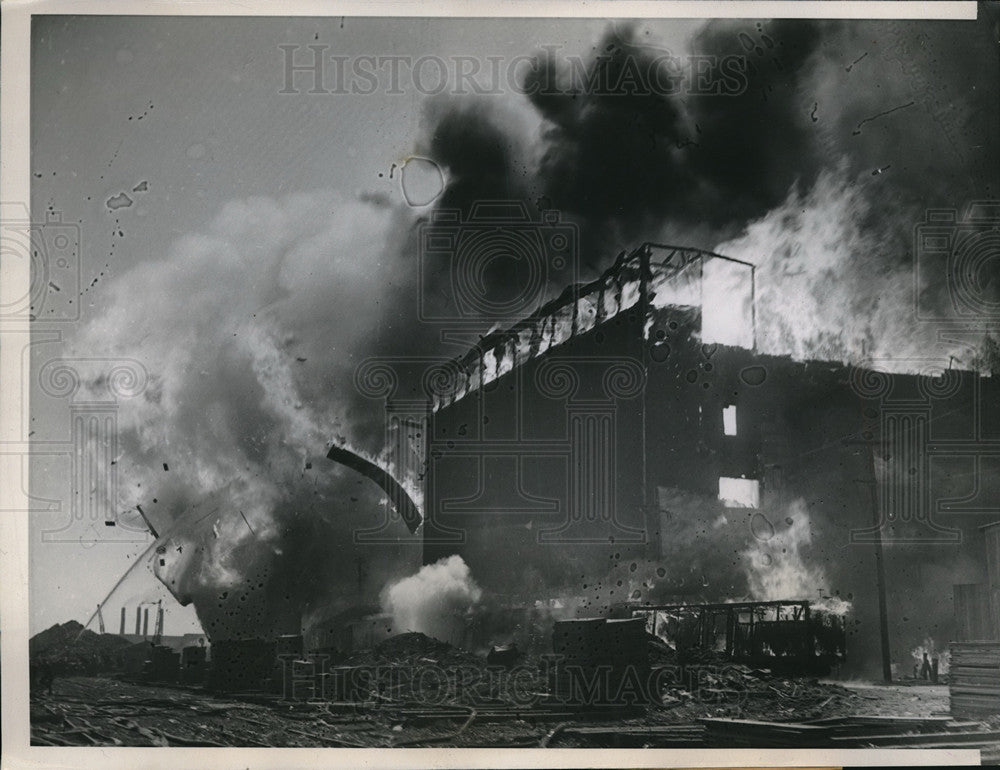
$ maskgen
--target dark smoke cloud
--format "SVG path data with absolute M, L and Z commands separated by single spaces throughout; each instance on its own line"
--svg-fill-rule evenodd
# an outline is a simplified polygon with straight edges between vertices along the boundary
M 609 26 L 581 73 L 573 63 L 541 53 L 522 86 L 542 128 L 540 148 L 533 159 L 520 152 L 511 132 L 503 132 L 501 109 L 468 100 L 437 103 L 427 116 L 428 149 L 456 175 L 445 195 L 446 205 L 468 210 L 475 200 L 517 197 L 559 211 L 582 227 L 581 248 L 589 268 L 605 268 L 618 251 L 650 238 L 676 239 L 709 249 L 739 234 L 747 224 L 767 214 L 793 193 L 807 195 L 821 172 L 840 169 L 849 184 L 875 176 L 856 217 L 863 229 L 876 228 L 883 247 L 871 260 L 872 268 L 909 269 L 912 229 L 928 206 L 960 206 L 974 198 L 995 197 L 1000 187 L 1000 159 L 994 138 L 1000 130 L 995 100 L 983 96 L 997 91 L 996 8 L 983 5 L 978 22 L 711 21 L 692 38 L 689 51 L 668 53 L 689 68 L 683 76 L 674 68 L 654 82 L 652 65 L 666 54 L 633 26 Z M 723 95 L 697 88 L 694 69 L 708 66 L 703 82 L 722 83 Z M 476 173 L 478 156 L 487 161 L 482 173 Z M 522 180 L 525 167 L 533 162 L 531 178 Z M 669 88 L 670 75 L 677 75 L 677 88 Z M 725 94 L 734 81 L 742 87 Z
M 518 135 L 514 116 L 495 108 L 490 100 L 445 99 L 429 101 L 424 114 L 425 137 L 419 142 L 418 151 L 432 158 L 448 170 L 448 185 L 436 204 L 437 209 L 457 209 L 467 216 L 474 202 L 486 200 L 524 200 L 528 193 L 526 182 L 528 171 L 521 139 Z
M 579 214 L 593 237 L 609 226 L 626 237 L 634 237 L 655 221 L 666 219 L 718 228 L 762 214 L 784 197 L 795 180 L 808 184 L 818 165 L 803 85 L 811 75 L 810 60 L 821 36 L 818 24 L 811 22 L 781 22 L 768 25 L 767 33 L 730 24 L 710 24 L 694 39 L 693 50 L 709 68 L 700 87 L 696 73 L 688 72 L 679 93 L 665 93 L 651 74 L 663 52 L 643 44 L 632 28 L 610 29 L 598 45 L 598 55 L 589 63 L 587 82 L 606 84 L 610 89 L 553 91 L 551 84 L 567 77 L 559 62 L 549 57 L 526 85 L 536 107 L 548 124 L 544 137 L 546 147 L 538 173 L 543 190 L 555 207 Z M 734 94 L 696 93 L 717 86 Z M 634 87 L 633 73 L 644 73 Z

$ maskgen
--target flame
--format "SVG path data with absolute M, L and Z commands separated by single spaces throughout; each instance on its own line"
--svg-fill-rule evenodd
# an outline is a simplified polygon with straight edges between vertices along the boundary
M 920 216 L 913 212 L 896 212 L 898 216 L 881 215 L 871 222 L 876 200 L 883 207 L 890 204 L 879 198 L 879 185 L 869 177 L 852 177 L 844 160 L 837 167 L 823 171 L 807 193 L 794 184 L 783 202 L 765 215 L 747 225 L 742 234 L 713 248 L 715 252 L 756 264 L 756 343 L 760 352 L 806 360 L 829 360 L 861 364 L 868 356 L 898 362 L 898 369 L 909 371 L 915 358 L 926 362 L 929 356 L 947 365 L 950 355 L 966 356 L 965 348 L 943 346 L 936 338 L 933 324 L 913 324 L 913 266 L 905 261 L 910 236 L 893 229 L 895 222 L 917 222 Z
M 812 542 L 812 526 L 809 512 L 803 500 L 797 499 L 788 506 L 783 528 L 776 528 L 763 512 L 757 511 L 750 523 L 754 541 L 743 553 L 749 591 L 753 600 L 762 601 L 793 599 L 809 599 L 817 609 L 841 616 L 851 608 L 851 603 L 838 597 L 826 595 L 823 590 L 828 584 L 825 570 L 820 566 L 808 563 L 804 551 Z
M 947 648 L 943 649 L 939 648 L 933 638 L 927 636 L 922 643 L 911 650 L 911 656 L 917 667 L 917 676 L 920 677 L 920 668 L 922 664 L 924 655 L 926 652 L 928 660 L 932 662 L 937 657 L 939 665 L 938 671 L 939 675 L 948 673 L 950 666 L 950 652 Z

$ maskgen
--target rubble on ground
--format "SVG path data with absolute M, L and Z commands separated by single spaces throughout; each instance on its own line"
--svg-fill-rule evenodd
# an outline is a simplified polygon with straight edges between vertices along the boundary
M 33 693 L 31 707 L 33 742 L 44 745 L 312 746 L 668 746 L 704 746 L 707 720 L 730 720 L 781 723 L 794 732 L 798 723 L 882 713 L 877 695 L 810 678 L 789 676 L 728 661 L 722 653 L 702 652 L 680 655 L 656 637 L 645 639 L 655 696 L 640 704 L 572 704 L 554 697 L 545 674 L 545 656 L 523 656 L 513 667 L 488 665 L 486 653 L 478 655 L 413 631 L 397 635 L 328 669 L 331 688 L 294 701 L 276 693 L 217 696 L 199 689 L 148 685 L 94 677 L 57 677 L 53 694 Z M 91 631 L 80 635 L 80 624 L 63 624 L 33 639 L 33 653 L 72 649 L 77 636 L 86 652 L 112 643 Z M 933 700 L 914 704 L 930 715 Z

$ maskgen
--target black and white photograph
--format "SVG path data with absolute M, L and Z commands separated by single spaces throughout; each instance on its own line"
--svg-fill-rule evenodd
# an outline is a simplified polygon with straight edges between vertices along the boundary
M 23 757 L 92 763 L 113 749 L 310 749 L 358 763 L 500 767 L 523 761 L 585 763 L 690 767 L 732 748 L 803 764 L 1000 762 L 1000 5 L 993 3 L 734 4 L 742 13 L 710 18 L 693 5 L 640 17 L 605 4 L 554 14 L 543 3 L 423 16 L 415 6 L 283 13 L 281 6 L 211 13 L 173 2 L 130 15 L 38 3 L 20 6 L 25 93 L 6 87 L 5 122 L 23 104 L 14 141 L 25 148 L 23 194 L 3 194 L 2 266 L 4 594 L 2 619 L 4 711 L 23 713 Z M 168 752 L 137 766 L 175 766 Z M 230 766 L 213 752 L 197 766 Z

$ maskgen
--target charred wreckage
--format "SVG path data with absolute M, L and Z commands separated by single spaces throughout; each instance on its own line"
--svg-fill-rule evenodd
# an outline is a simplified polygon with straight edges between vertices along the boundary
M 124 606 L 119 635 L 92 632 L 74 623 L 52 628 L 31 640 L 37 694 L 36 743 L 125 742 L 133 732 L 159 745 L 255 745 L 252 732 L 197 730 L 138 727 L 108 704 L 102 727 L 43 699 L 45 684 L 66 675 L 119 672 L 111 697 L 123 706 L 147 696 L 123 688 L 168 685 L 196 700 L 191 708 L 210 715 L 210 693 L 241 693 L 268 734 L 267 745 L 568 745 L 741 746 L 995 745 L 1000 735 L 956 717 L 1000 713 L 999 568 L 997 529 L 989 526 L 988 506 L 970 506 L 971 524 L 923 514 L 939 477 L 969 443 L 948 426 L 971 424 L 974 435 L 1000 435 L 1000 412 L 980 405 L 1000 402 L 996 379 L 957 369 L 904 375 L 882 371 L 877 360 L 856 366 L 762 354 L 757 350 L 753 265 L 701 250 L 646 243 L 587 284 L 577 284 L 511 327 L 488 334 L 463 357 L 434 365 L 427 399 L 386 400 L 388 461 L 376 463 L 340 445 L 327 455 L 381 486 L 396 516 L 421 537 L 425 566 L 460 556 L 486 594 L 501 597 L 488 608 L 451 619 L 446 641 L 392 626 L 379 612 L 344 613 L 325 628 L 264 639 L 166 637 L 162 620 L 126 635 Z M 945 677 L 950 641 L 952 716 L 889 717 L 844 687 L 815 679 L 837 671 L 906 681 Z M 919 564 L 894 542 L 951 543 L 981 569 L 955 589 L 955 623 L 948 590 L 928 586 Z M 911 678 L 912 633 L 892 616 L 912 593 L 936 596 L 927 609 L 948 618 L 935 646 L 922 646 Z M 293 721 L 274 705 L 317 710 L 308 737 L 296 739 Z M 79 728 L 74 740 L 52 725 L 59 721 Z M 593 583 L 594 565 L 606 564 L 608 577 Z M 62 683 L 89 698 L 86 681 Z M 564 586 L 557 596 L 540 594 L 539 586 Z M 478 733 L 479 723 L 507 726 Z

